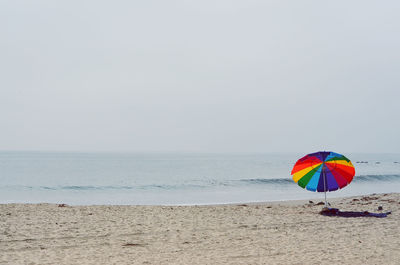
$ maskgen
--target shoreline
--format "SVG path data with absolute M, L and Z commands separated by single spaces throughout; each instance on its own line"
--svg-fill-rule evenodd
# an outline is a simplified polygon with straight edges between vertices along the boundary
M 74 206 L 51 204 L 0 204 L 0 264 L 340 264 L 395 264 L 400 258 L 400 193 L 388 193 L 329 199 L 333 207 L 346 211 L 361 211 L 378 212 L 379 205 L 383 208 L 382 212 L 392 211 L 386 218 L 364 217 L 356 217 L 348 218 L 323 216 L 319 214 L 324 205 L 317 205 L 319 199 L 310 204 L 309 200 L 213 205 L 179 206 L 117 205 Z
M 70 207 L 79 207 L 102 206 L 143 206 L 158 207 L 156 206 L 165 207 L 179 207 L 202 206 L 235 206 L 243 204 L 252 205 L 275 204 L 294 205 L 298 205 L 312 201 L 324 202 L 324 198 L 322 197 L 320 198 L 313 198 L 293 200 L 294 199 L 282 200 L 256 201 L 231 202 L 225 203 L 218 203 L 180 204 L 70 204 L 61 202 L 57 203 L 49 202 L 10 202 L 4 203 L 0 202 L 0 206 L 3 205 L 57 205 L 64 204 Z M 338 201 L 345 199 L 355 198 L 359 197 L 381 195 L 400 194 L 400 192 L 383 192 L 381 193 L 370 193 L 358 195 L 354 195 L 339 197 L 331 197 L 327 199 L 328 203 Z

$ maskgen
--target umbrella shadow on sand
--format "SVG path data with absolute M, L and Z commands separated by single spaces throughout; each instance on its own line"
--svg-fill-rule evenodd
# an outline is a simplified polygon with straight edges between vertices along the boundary
M 370 217 L 383 218 L 388 216 L 392 212 L 378 213 L 372 213 L 368 211 L 340 211 L 340 210 L 336 208 L 332 208 L 324 207 L 320 212 L 321 215 L 328 216 L 334 216 L 350 218 L 351 217 Z

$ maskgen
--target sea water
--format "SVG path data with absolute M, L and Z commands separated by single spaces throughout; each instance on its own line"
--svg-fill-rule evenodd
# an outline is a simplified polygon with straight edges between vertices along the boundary
M 0 152 L 0 203 L 64 203 L 74 205 L 113 204 L 152 205 L 181 205 L 235 203 L 308 199 L 323 200 L 324 194 L 312 192 L 303 189 L 293 182 L 290 173 L 294 163 L 305 154 L 208 154 L 186 153 L 72 153 L 50 152 Z M 356 176 L 350 184 L 341 190 L 327 193 L 327 198 L 377 193 L 400 192 L 400 154 L 344 154 L 352 161 L 356 171 Z

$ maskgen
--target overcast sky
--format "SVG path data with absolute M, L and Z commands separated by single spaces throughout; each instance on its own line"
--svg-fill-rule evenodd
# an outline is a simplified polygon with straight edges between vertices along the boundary
M 269 0 L 251 1 L 207 1 L 97 1 L 32 1 L 2 0 L 0 6 L 0 150 L 116 151 L 189 151 L 212 152 L 310 152 L 320 150 L 332 150 L 338 152 L 400 152 L 400 1 L 275 1 Z

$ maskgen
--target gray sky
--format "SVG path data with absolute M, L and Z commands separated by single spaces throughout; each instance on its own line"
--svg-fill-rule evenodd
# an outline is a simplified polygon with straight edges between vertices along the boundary
M 97 1 L 32 1 L 2 0 L 0 6 L 0 150 L 121 151 L 276 152 L 310 152 L 318 150 L 333 150 L 339 152 L 399 152 L 400 148 L 400 47 L 400 1 L 394 1 L 232 1 Z

